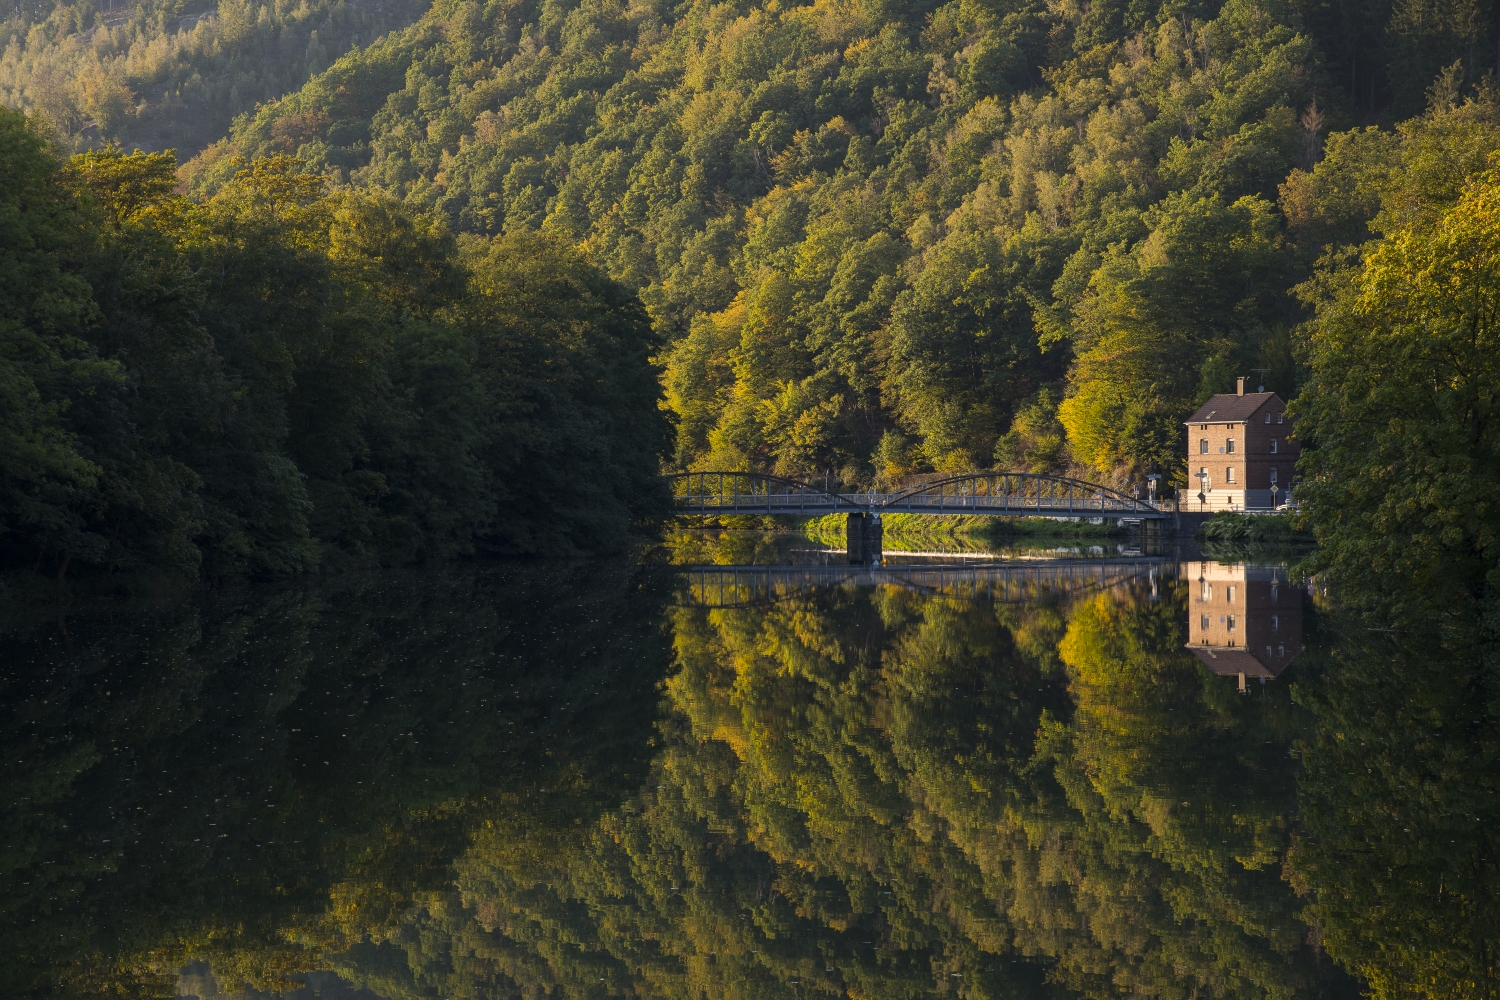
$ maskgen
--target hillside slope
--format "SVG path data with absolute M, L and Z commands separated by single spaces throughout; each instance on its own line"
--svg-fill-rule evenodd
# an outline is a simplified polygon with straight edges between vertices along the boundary
M 188 158 L 224 135 L 236 116 L 296 89 L 353 46 L 369 44 L 389 31 L 409 25 L 428 7 L 426 0 L 225 0 L 217 4 L 194 0 L 78 0 L 72 3 L 45 2 L 15 5 L 18 12 L 0 26 L 0 104 L 24 110 L 45 112 L 69 146 L 79 150 L 110 141 L 151 151 L 174 147 Z
M 245 158 L 291 148 L 315 170 L 443 215 L 455 229 L 485 234 L 540 227 L 581 245 L 615 279 L 637 287 L 672 345 L 661 359 L 667 404 L 678 418 L 677 465 L 760 467 L 858 482 L 925 469 L 1086 466 L 1124 481 L 1156 469 L 1185 480 L 1178 421 L 1203 397 L 1255 369 L 1267 387 L 1291 395 L 1301 379 L 1294 351 L 1305 308 L 1290 292 L 1324 251 L 1365 241 L 1383 204 L 1425 187 L 1419 161 L 1435 135 L 1453 139 L 1436 171 L 1477 170 L 1496 143 L 1493 96 L 1473 89 L 1490 67 L 1474 54 L 1494 52 L 1491 15 L 1447 4 L 1428 18 L 1410 4 L 1352 7 L 1276 2 L 1047 4 L 1032 0 L 751 2 L 443 0 L 417 24 L 340 60 L 298 92 L 260 110 L 184 173 L 195 191 L 213 190 Z M 1433 181 L 1450 203 L 1458 191 L 1452 178 Z M 1393 133 L 1393 121 L 1430 110 Z

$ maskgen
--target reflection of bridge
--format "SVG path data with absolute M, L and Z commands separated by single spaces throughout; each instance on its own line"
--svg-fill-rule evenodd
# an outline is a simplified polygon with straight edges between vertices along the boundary
M 675 511 L 682 513 L 713 514 L 771 514 L 820 515 L 832 513 L 879 514 L 894 513 L 990 515 L 1068 518 L 1103 516 L 1154 519 L 1171 517 L 1171 510 L 1100 485 L 1063 477 L 1017 473 L 972 474 L 929 481 L 892 493 L 842 494 L 780 477 L 740 472 L 695 472 L 670 476 Z
M 1174 572 L 1175 564 L 1155 559 L 1066 559 L 961 565 L 859 566 L 824 565 L 792 566 L 700 566 L 683 569 L 689 585 L 689 604 L 710 609 L 766 605 L 809 591 L 849 584 L 864 586 L 895 586 L 922 592 L 981 596 L 996 602 L 1024 602 L 1079 595 L 1139 581 L 1152 583 Z

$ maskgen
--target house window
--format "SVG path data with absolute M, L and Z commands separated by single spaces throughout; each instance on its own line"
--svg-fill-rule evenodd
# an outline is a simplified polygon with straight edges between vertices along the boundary
M 1227 631 L 1234 631 L 1236 626 L 1235 620 L 1235 616 L 1229 615 L 1227 618 Z
M 1270 453 L 1275 454 L 1278 452 L 1278 443 L 1276 439 L 1272 438 L 1270 441 Z
M 1283 423 L 1284 414 L 1278 412 L 1276 420 L 1276 423 L 1279 424 Z
M 1235 453 L 1235 441 L 1232 437 L 1227 440 L 1227 453 L 1231 454 Z
M 1271 412 L 1266 412 L 1264 421 L 1267 425 L 1271 423 Z
M 1226 482 L 1231 483 L 1235 483 L 1235 474 L 1233 466 L 1226 469 Z
M 1283 645 L 1278 645 L 1277 649 L 1278 651 L 1278 656 L 1285 657 L 1285 649 Z
M 1209 629 L 1210 625 L 1210 619 L 1208 615 L 1202 615 L 1201 618 L 1200 627 L 1203 631 Z
M 1235 588 L 1232 586 L 1227 587 L 1226 598 L 1227 603 L 1233 603 L 1235 594 Z
M 1271 618 L 1271 626 L 1273 631 L 1279 631 L 1279 616 L 1273 615 Z
M 1274 484 L 1278 482 L 1278 475 L 1276 467 L 1272 467 L 1269 471 L 1269 481 Z M 1274 441 L 1273 443 L 1273 452 L 1274 450 Z
M 1205 438 L 1200 440 L 1200 454 L 1209 454 L 1209 441 Z
M 1266 656 L 1268 659 L 1273 657 L 1273 650 L 1271 646 L 1267 644 L 1266 649 Z
M 1206 581 L 1203 581 L 1201 589 L 1201 599 L 1208 602 L 1212 597 L 1212 584 Z

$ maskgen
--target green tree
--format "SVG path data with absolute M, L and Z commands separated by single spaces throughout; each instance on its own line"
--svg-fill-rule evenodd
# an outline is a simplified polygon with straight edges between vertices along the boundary
M 1112 246 L 1073 311 L 1077 360 L 1070 375 L 1071 387 L 1059 410 L 1074 456 L 1105 475 L 1121 464 L 1136 471 L 1161 470 L 1185 478 L 1180 424 L 1202 398 L 1229 386 L 1201 386 L 1200 369 L 1216 355 L 1242 363 L 1253 358 L 1256 341 L 1265 339 L 1276 315 L 1284 263 L 1277 252 L 1278 224 L 1270 203 L 1248 196 L 1227 206 L 1219 197 L 1174 194 L 1144 217 L 1150 235 L 1132 247 Z
M 1500 245 L 1493 230 L 1500 215 L 1500 174 L 1490 171 L 1474 178 L 1455 204 L 1428 223 L 1418 218 L 1389 232 L 1320 305 L 1307 349 L 1312 378 L 1298 402 L 1299 433 L 1318 443 L 1303 459 L 1306 482 L 1298 491 L 1320 545 L 1315 564 L 1336 573 L 1352 602 L 1391 613 L 1424 615 L 1437 606 L 1456 627 L 1474 623 L 1479 610 L 1495 608 L 1497 535 L 1494 388 L 1497 384 L 1495 300 L 1500 291 Z M 1388 574 L 1413 583 L 1394 590 L 1375 585 Z

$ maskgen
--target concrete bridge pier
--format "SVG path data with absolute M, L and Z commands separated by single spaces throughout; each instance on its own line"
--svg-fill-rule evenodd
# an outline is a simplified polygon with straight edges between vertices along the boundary
M 879 514 L 851 513 L 847 516 L 846 535 L 846 547 L 848 562 L 855 565 L 879 565 L 883 560 L 883 528 Z

